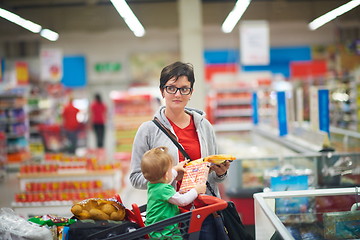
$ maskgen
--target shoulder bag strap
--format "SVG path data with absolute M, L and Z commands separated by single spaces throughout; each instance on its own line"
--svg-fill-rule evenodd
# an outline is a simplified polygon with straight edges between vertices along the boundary
M 172 141 L 177 147 L 186 159 L 192 160 L 183 148 L 178 142 L 172 135 L 171 132 L 162 125 L 157 118 L 155 118 L 152 120 L 159 128 L 159 129 L 163 131 Z

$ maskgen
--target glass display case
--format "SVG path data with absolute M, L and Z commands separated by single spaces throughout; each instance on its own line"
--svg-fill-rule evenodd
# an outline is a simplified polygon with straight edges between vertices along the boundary
M 258 193 L 254 194 L 255 208 L 255 235 L 257 240 L 268 239 L 276 240 L 279 239 L 293 240 L 306 239 L 360 239 L 360 193 L 358 187 L 351 187 L 349 188 L 317 189 L 290 191 L 266 192 Z M 294 203 L 298 203 L 299 199 L 303 203 L 296 209 L 289 207 Z
M 284 191 L 351 187 L 360 186 L 360 153 L 344 153 L 324 152 L 310 155 L 284 156 L 272 157 L 250 158 L 250 157 L 238 159 L 231 164 L 226 185 L 226 194 L 235 204 L 242 218 L 245 225 L 254 225 L 255 221 L 253 195 L 265 191 Z M 296 203 L 301 206 L 303 198 Z
M 229 171 L 229 182 L 227 185 L 227 192 L 231 194 L 249 188 L 259 187 L 266 188 L 271 188 L 271 178 L 282 176 L 295 176 L 306 175 L 308 180 L 308 186 L 315 188 L 348 187 L 360 186 L 360 153 L 343 153 L 326 152 L 322 153 L 292 156 L 265 157 L 253 158 L 239 158 L 231 164 Z

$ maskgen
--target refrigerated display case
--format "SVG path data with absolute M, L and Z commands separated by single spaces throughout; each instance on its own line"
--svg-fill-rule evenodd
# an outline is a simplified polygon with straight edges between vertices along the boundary
M 253 195 L 262 192 L 269 190 L 274 191 L 317 189 L 353 187 L 360 186 L 360 153 L 344 153 L 325 152 L 316 154 L 306 155 L 268 157 L 250 158 L 239 158 L 231 164 L 229 171 L 228 181 L 226 185 L 226 194 L 235 204 L 242 217 L 245 225 L 254 225 L 255 221 Z
M 288 240 L 309 239 L 360 239 L 360 233 L 359 229 L 360 219 L 360 212 L 359 191 L 358 187 L 351 187 L 347 188 L 321 189 L 314 189 L 294 191 L 265 192 L 254 194 L 255 208 L 255 235 L 257 240 L 267 239 L 284 239 Z M 282 213 L 278 213 L 278 207 L 279 201 L 291 201 L 299 198 L 307 199 L 307 203 L 304 208 L 297 212 Z

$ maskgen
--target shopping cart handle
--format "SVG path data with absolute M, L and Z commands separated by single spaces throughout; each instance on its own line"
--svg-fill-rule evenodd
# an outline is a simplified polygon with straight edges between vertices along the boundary
M 219 211 L 225 209 L 228 205 L 228 203 L 224 200 L 213 196 L 205 195 L 199 195 L 197 199 L 197 200 L 202 202 L 206 205 L 205 206 L 192 210 L 192 216 L 191 214 L 190 224 L 188 232 L 191 233 L 195 232 L 199 232 L 201 229 L 202 224 L 205 218 L 209 215 L 217 211 Z

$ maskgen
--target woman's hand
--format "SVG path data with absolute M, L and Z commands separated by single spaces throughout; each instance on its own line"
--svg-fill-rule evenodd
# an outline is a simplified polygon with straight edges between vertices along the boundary
M 217 176 L 221 176 L 225 174 L 229 168 L 230 166 L 230 162 L 228 161 L 226 161 L 218 165 L 214 164 L 210 167 L 210 170 L 215 171 L 215 172 Z

